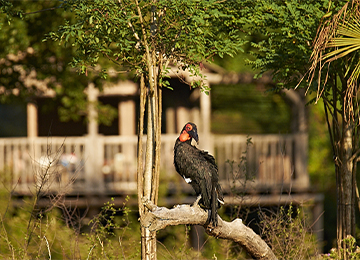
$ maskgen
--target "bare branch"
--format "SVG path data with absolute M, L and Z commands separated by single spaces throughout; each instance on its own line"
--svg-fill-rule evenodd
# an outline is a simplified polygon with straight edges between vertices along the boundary
M 236 242 L 241 246 L 253 257 L 257 259 L 277 259 L 273 252 L 265 242 L 250 228 L 244 225 L 241 219 L 236 219 L 231 222 L 224 221 L 218 215 L 218 226 L 214 228 L 210 225 L 206 225 L 208 217 L 208 213 L 204 210 L 196 203 L 192 206 L 188 205 L 178 205 L 171 209 L 156 206 L 150 201 L 145 201 L 144 204 L 150 211 L 141 218 L 141 225 L 151 231 L 157 231 L 163 229 L 168 226 L 178 225 L 183 224 L 200 225 L 204 227 L 208 235 L 218 238 L 227 239 Z
M 136 38 L 137 42 L 135 46 L 136 49 L 139 50 L 140 50 L 141 40 L 136 31 L 135 30 L 135 29 L 130 21 L 128 21 L 128 25 L 131 29 L 135 38 Z M 124 10 L 123 12 L 126 18 L 127 14 Z M 122 4 L 121 0 L 118 0 L 119 4 L 122 5 Z
M 58 6 L 50 8 L 40 10 L 26 13 L 22 14 L 24 15 L 34 14 L 36 13 L 48 11 L 52 11 L 60 8 L 63 6 L 59 5 L 61 6 Z

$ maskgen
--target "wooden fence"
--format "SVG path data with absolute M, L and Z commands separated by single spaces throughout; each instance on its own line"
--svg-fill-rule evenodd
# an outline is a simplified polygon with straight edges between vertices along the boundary
M 8 138 L 0 138 L 0 168 L 3 179 L 9 182 L 17 194 L 27 195 L 34 191 L 36 187 L 41 187 L 45 191 L 55 191 L 62 190 L 70 194 L 128 194 L 135 193 L 136 187 L 136 158 L 137 136 L 105 136 L 85 137 L 66 137 Z M 246 180 L 254 190 L 278 189 L 288 187 L 295 189 L 307 189 L 309 185 L 307 170 L 307 136 L 303 134 L 292 134 L 290 135 L 256 135 L 249 138 L 243 135 L 211 135 L 213 146 L 213 152 L 218 165 L 220 178 L 225 190 L 231 187 L 241 186 Z M 173 145 L 178 135 L 162 135 L 161 172 L 171 179 L 178 178 L 173 165 Z

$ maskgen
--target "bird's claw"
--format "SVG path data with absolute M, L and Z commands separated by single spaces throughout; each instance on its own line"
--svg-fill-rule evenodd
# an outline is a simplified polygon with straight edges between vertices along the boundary
M 208 217 L 204 225 L 204 226 L 208 226 L 210 224 L 211 220 L 211 213 L 212 213 L 211 209 L 207 210 L 208 213 Z
M 193 204 L 193 206 L 198 206 L 199 204 L 200 199 L 201 201 L 201 195 L 199 195 Z

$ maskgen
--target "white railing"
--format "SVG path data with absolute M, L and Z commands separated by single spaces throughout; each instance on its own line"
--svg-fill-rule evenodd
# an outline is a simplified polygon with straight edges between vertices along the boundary
M 220 179 L 227 182 L 230 186 L 232 183 L 236 185 L 243 183 L 244 179 L 249 181 L 255 189 L 263 189 L 283 187 L 290 187 L 296 189 L 305 189 L 309 187 L 309 179 L 307 171 L 307 134 L 291 134 L 289 135 L 254 135 L 250 137 L 239 135 L 217 135 L 214 140 L 215 154 L 219 170 Z
M 67 192 L 76 194 L 111 193 L 134 193 L 136 188 L 136 166 L 137 136 L 99 136 L 95 138 L 85 137 L 66 137 L 8 138 L 0 138 L 0 170 L 3 176 L 8 176 L 13 185 L 15 192 L 27 194 L 33 190 L 35 185 L 39 185 L 42 178 L 48 181 L 48 186 L 42 187 L 50 191 L 62 188 Z M 253 144 L 249 144 L 247 137 L 242 135 L 212 135 L 213 147 L 214 154 L 218 165 L 220 178 L 225 183 L 237 182 L 247 177 L 258 187 L 276 187 L 280 185 L 290 185 L 294 187 L 307 188 L 309 184 L 306 168 L 307 144 L 307 136 L 302 134 L 295 134 L 291 135 L 258 135 L 250 137 Z M 161 164 L 161 171 L 168 176 L 177 176 L 173 164 L 173 145 L 178 135 L 162 135 Z

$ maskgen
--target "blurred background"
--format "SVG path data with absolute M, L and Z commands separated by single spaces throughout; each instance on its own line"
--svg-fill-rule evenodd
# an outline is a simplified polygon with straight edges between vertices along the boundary
M 10 25 L 1 15 L 0 48 L 0 84 L 3 88 L 0 97 L 0 168 L 3 181 L 7 178 L 12 188 L 11 198 L 15 200 L 13 216 L 18 217 L 16 208 L 25 207 L 23 202 L 31 198 L 39 179 L 37 174 L 50 165 L 55 177 L 46 189 L 40 204 L 44 207 L 56 197 L 61 189 L 63 207 L 58 216 L 68 228 L 71 223 L 83 223 L 82 231 L 92 231 L 84 225 L 98 215 L 105 203 L 113 198 L 114 207 L 122 207 L 122 211 L 113 213 L 122 219 L 121 228 L 137 229 L 136 197 L 136 153 L 139 94 L 139 81 L 130 73 L 111 76 L 105 81 L 94 73 L 88 76 L 80 75 L 68 65 L 72 58 L 73 49 L 60 47 L 57 42 L 43 41 L 45 35 L 56 28 L 65 19 L 75 19 L 55 8 L 50 12 L 40 12 L 29 15 L 24 19 L 13 19 Z M 226 204 L 219 213 L 222 218 L 229 220 L 239 217 L 258 232 L 266 234 L 260 223 L 270 223 L 267 212 L 277 212 L 279 217 L 282 208 L 284 215 L 303 216 L 301 224 L 309 228 L 309 234 L 315 235 L 317 249 L 326 252 L 333 248 L 336 237 L 336 208 L 335 173 L 323 108 L 321 101 L 316 105 L 307 105 L 313 96 L 305 96 L 303 91 L 275 91 L 270 75 L 266 75 L 256 81 L 253 77 L 256 72 L 244 64 L 251 46 L 245 46 L 245 52 L 233 57 L 215 58 L 213 64 L 205 64 L 204 71 L 211 89 L 209 96 L 197 89 L 193 89 L 173 75 L 169 80 L 172 89 L 163 89 L 162 166 L 159 205 L 169 207 L 182 203 L 192 203 L 195 199 L 193 192 L 176 173 L 173 165 L 172 148 L 180 130 L 186 122 L 192 121 L 198 125 L 200 140 L 199 147 L 213 153 L 219 166 L 219 173 L 226 196 Z M 164 259 L 180 257 L 185 258 L 202 251 L 200 258 L 210 259 L 214 251 L 226 255 L 229 250 L 236 255 L 241 251 L 229 242 L 221 242 L 207 236 L 200 227 L 173 227 L 159 232 L 159 251 Z M 55 7 L 52 1 L 27 1 L 15 3 L 29 12 Z M 98 116 L 98 121 L 88 117 L 94 110 Z M 137 239 L 126 233 L 125 238 L 132 243 Z M 19 89 L 18 93 L 12 92 L 13 85 Z M 175 247 L 179 250 L 176 254 L 171 252 Z M 68 212 L 76 208 L 74 216 Z

